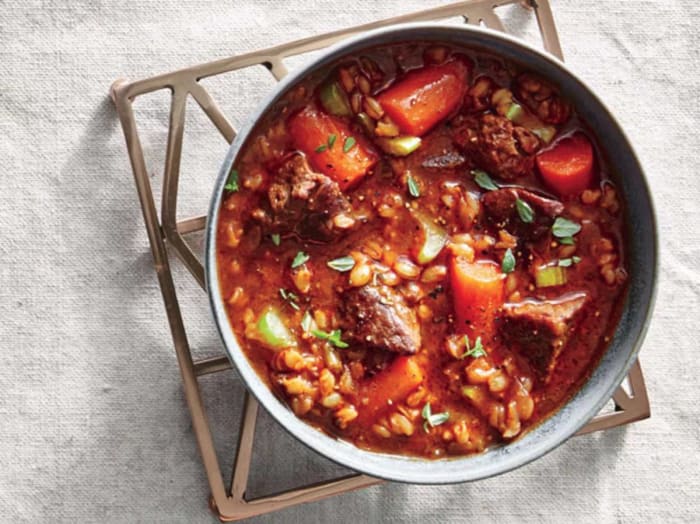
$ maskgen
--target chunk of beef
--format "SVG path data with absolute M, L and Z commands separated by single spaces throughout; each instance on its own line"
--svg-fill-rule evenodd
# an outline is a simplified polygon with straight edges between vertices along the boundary
M 567 121 L 571 113 L 571 106 L 569 102 L 563 99 L 556 88 L 551 84 L 542 78 L 531 73 L 523 73 L 516 78 L 514 85 L 514 92 L 519 99 L 545 123 L 558 125 Z
M 527 300 L 517 303 L 508 303 L 504 305 L 500 331 L 505 341 L 517 345 L 541 379 L 545 381 L 554 369 L 558 358 L 562 351 L 569 337 L 573 321 L 586 302 L 588 296 L 584 293 L 577 293 L 567 295 L 555 301 L 547 301 Z
M 350 337 L 370 347 L 396 353 L 412 354 L 417 352 L 421 345 L 421 336 L 418 321 L 414 310 L 408 307 L 402 295 L 390 287 L 382 286 L 368 285 L 356 288 L 352 288 L 344 292 L 342 296 L 342 324 Z
M 555 217 L 561 214 L 564 210 L 564 205 L 558 201 L 521 188 L 503 188 L 484 193 L 481 198 L 481 203 L 483 207 L 486 222 L 499 229 L 504 229 L 519 237 L 532 240 L 536 240 L 547 234 Z M 516 202 L 518 198 L 530 205 L 534 213 L 533 223 L 526 223 L 521 220 L 517 211 Z
M 482 195 L 481 200 L 489 219 L 497 225 L 501 227 L 509 221 L 516 219 L 518 217 L 516 205 L 516 201 L 518 198 L 528 203 L 533 209 L 535 216 L 543 215 L 551 219 L 561 214 L 564 210 L 564 205 L 559 201 L 542 196 L 530 191 L 520 188 L 503 188 L 496 190 L 487 192 Z
M 534 154 L 540 147 L 539 138 L 530 131 L 520 126 L 514 126 L 510 120 L 502 116 L 491 114 L 485 114 L 478 116 L 469 116 L 462 118 L 455 128 L 454 141 L 467 153 L 478 166 L 492 174 L 506 180 L 510 180 L 532 174 L 534 170 L 535 159 Z
M 340 189 L 338 184 L 325 175 L 312 171 L 304 156 L 298 154 L 293 156 L 281 166 L 267 192 L 268 201 L 259 212 L 253 213 L 254 217 L 261 221 L 272 231 L 283 233 L 294 232 L 302 237 L 321 241 L 330 240 L 355 226 L 356 222 L 351 215 L 351 205 Z

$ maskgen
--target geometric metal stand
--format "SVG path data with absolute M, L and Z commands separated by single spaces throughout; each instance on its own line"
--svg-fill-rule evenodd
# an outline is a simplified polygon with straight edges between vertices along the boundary
M 219 132 L 230 143 L 235 137 L 235 129 L 200 81 L 208 77 L 230 73 L 252 66 L 264 65 L 278 81 L 287 74 L 284 59 L 323 48 L 349 36 L 372 29 L 405 22 L 444 20 L 448 18 L 463 17 L 465 23 L 488 26 L 493 29 L 506 31 L 494 8 L 519 3 L 536 15 L 544 49 L 562 59 L 562 53 L 548 0 L 521 2 L 517 0 L 469 0 L 312 37 L 136 81 L 116 80 L 110 92 L 122 126 L 158 280 L 163 298 L 195 435 L 211 490 L 210 505 L 222 521 L 239 520 L 380 483 L 385 481 L 360 474 L 353 475 L 251 500 L 245 497 L 252 455 L 258 403 L 249 393 L 245 395 L 241 426 L 231 482 L 227 489 L 216 454 L 198 380 L 201 376 L 230 369 L 230 362 L 225 355 L 194 361 L 181 314 L 170 265 L 170 254 L 178 256 L 203 289 L 204 271 L 200 260 L 186 240 L 186 235 L 203 230 L 206 217 L 200 216 L 178 221 L 176 212 L 186 104 L 189 97 L 193 98 Z M 160 215 L 157 210 L 136 125 L 132 105 L 136 97 L 159 90 L 171 90 L 171 100 Z M 578 433 L 583 434 L 631 423 L 651 416 L 641 368 L 637 361 L 628 375 L 629 393 L 621 387 L 613 395 L 614 411 L 598 415 Z

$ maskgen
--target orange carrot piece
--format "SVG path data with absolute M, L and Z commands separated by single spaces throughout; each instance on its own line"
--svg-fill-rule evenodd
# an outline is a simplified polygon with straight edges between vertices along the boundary
M 504 275 L 496 263 L 484 261 L 479 261 L 472 263 L 458 257 L 451 258 L 450 275 L 456 322 L 456 330 L 473 338 L 479 336 L 485 339 L 491 338 L 494 331 L 494 317 L 498 309 L 503 304 L 504 284 Z
M 438 66 L 427 66 L 420 69 L 411 71 L 403 78 L 380 94 L 377 98 L 385 112 L 391 117 L 403 133 L 416 136 L 423 135 L 458 107 L 462 100 L 468 84 L 469 68 L 463 60 L 455 60 Z
M 593 167 L 594 159 L 593 148 L 587 137 L 580 133 L 559 140 L 553 147 L 540 153 L 537 157 L 537 164 L 540 174 L 547 185 L 562 196 L 580 193 L 591 185 L 593 177 Z
M 353 133 L 343 120 L 322 112 L 311 106 L 307 106 L 289 119 L 287 125 L 290 134 L 295 147 L 304 152 L 316 170 L 325 174 L 337 182 L 343 191 L 359 182 L 378 161 L 378 155 L 361 135 Z
M 389 406 L 401 401 L 424 381 L 424 373 L 414 356 L 399 356 L 392 362 L 390 366 L 373 377 L 369 382 L 365 384 L 360 396 L 367 401 L 360 410 L 360 417 L 366 421 L 371 421 Z

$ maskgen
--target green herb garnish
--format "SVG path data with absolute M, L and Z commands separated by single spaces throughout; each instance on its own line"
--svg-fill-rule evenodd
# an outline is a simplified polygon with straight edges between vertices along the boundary
M 416 181 L 415 180 L 412 176 L 413 175 L 408 174 L 407 177 L 408 192 L 412 197 L 416 198 L 420 197 L 420 189 Z
M 569 236 L 567 237 L 566 237 L 558 239 L 558 241 L 560 244 L 567 245 L 574 245 L 575 243 L 575 241 L 573 237 Z
M 499 187 L 491 178 L 485 171 L 477 169 L 478 170 L 472 170 L 471 173 L 474 177 L 474 180 L 477 185 L 483 189 L 490 191 L 499 189 Z
M 504 254 L 502 261 L 502 265 L 501 266 L 503 273 L 509 273 L 513 271 L 515 267 L 516 261 L 515 257 L 512 252 L 512 251 L 509 247 Z
M 340 348 L 346 348 L 350 346 L 341 339 L 342 333 L 340 329 L 337 329 L 330 332 L 326 332 L 318 329 L 314 329 L 310 331 L 314 336 L 322 340 L 326 340 L 327 341 L 334 346 Z
M 429 401 L 423 408 L 421 414 L 424 420 L 423 426 L 425 433 L 429 432 L 429 427 L 435 427 L 440 425 L 448 421 L 450 416 L 448 412 L 437 413 L 433 414 L 431 408 Z
M 563 259 L 559 259 L 557 263 L 558 267 L 569 267 L 573 265 L 573 260 L 570 258 L 567 258 Z
M 299 251 L 295 256 L 290 267 L 294 269 L 302 265 L 307 262 L 310 258 L 310 256 L 304 252 L 303 251 Z
M 300 309 L 297 301 L 299 300 L 297 295 L 284 289 L 285 288 L 280 288 L 279 293 L 283 300 L 288 304 L 294 309 L 298 311 Z
M 569 220 L 562 217 L 557 217 L 554 222 L 552 226 L 552 232 L 555 237 L 560 238 L 565 238 L 572 237 L 578 233 L 579 233 L 581 229 L 581 225 Z
M 558 260 L 557 265 L 561 267 L 569 267 L 580 262 L 581 258 L 577 256 L 573 256 L 573 257 Z
M 534 219 L 534 212 L 530 205 L 526 202 L 520 198 L 516 198 L 515 205 L 516 205 L 516 209 L 521 220 L 525 223 L 532 223 Z
M 355 261 L 352 257 L 348 256 L 344 256 L 327 262 L 327 266 L 337 271 L 342 272 L 346 272 L 351 270 L 355 266 Z
M 325 151 L 329 147 L 325 144 L 320 144 L 315 150 L 316 153 L 321 153 Z
M 488 355 L 482 345 L 481 336 L 477 337 L 473 346 L 473 348 L 470 344 L 469 336 L 465 335 L 464 340 L 466 350 L 460 358 L 463 359 L 470 356 L 474 358 L 477 358 Z
M 281 239 L 280 234 L 271 234 L 270 237 L 272 242 L 275 246 L 279 246 L 281 242 Z
M 354 137 L 350 136 L 345 139 L 343 146 L 343 152 L 346 153 L 350 151 L 355 145 L 356 144 L 356 140 Z
M 225 190 L 231 192 L 235 192 L 239 191 L 239 174 L 237 170 L 233 169 L 231 172 L 227 182 L 224 187 Z
M 336 141 L 337 137 L 335 134 L 330 134 L 332 135 L 329 135 L 327 143 L 328 149 L 332 149 L 332 148 Z

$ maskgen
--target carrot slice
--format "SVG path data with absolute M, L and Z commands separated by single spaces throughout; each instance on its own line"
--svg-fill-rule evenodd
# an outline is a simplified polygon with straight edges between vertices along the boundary
M 420 136 L 427 132 L 455 109 L 461 103 L 468 84 L 469 69 L 466 63 L 461 60 L 455 60 L 438 66 L 427 66 L 420 69 L 411 71 L 399 81 L 381 93 L 377 98 L 384 110 L 405 134 Z
M 378 161 L 378 155 L 362 136 L 352 132 L 345 122 L 338 118 L 322 112 L 311 106 L 307 106 L 289 119 L 287 125 L 290 134 L 295 147 L 304 152 L 315 169 L 325 174 L 337 182 L 343 191 L 360 181 Z
M 405 356 L 399 356 L 392 362 L 390 366 L 373 377 L 369 382 L 365 384 L 361 393 L 361 397 L 367 400 L 360 411 L 360 417 L 366 421 L 371 421 L 384 410 L 391 405 L 401 401 L 424 381 L 424 374 L 415 357 Z
M 496 263 L 484 261 L 471 263 L 460 257 L 453 257 L 451 261 L 450 274 L 456 321 L 456 328 L 458 332 L 474 337 L 480 336 L 486 339 L 492 336 L 494 329 L 493 319 L 498 309 L 503 304 L 504 284 L 504 275 Z
M 593 169 L 594 157 L 592 144 L 585 135 L 578 133 L 559 140 L 553 147 L 540 153 L 537 157 L 537 165 L 544 182 L 561 196 L 579 193 L 591 185 L 593 178 Z

